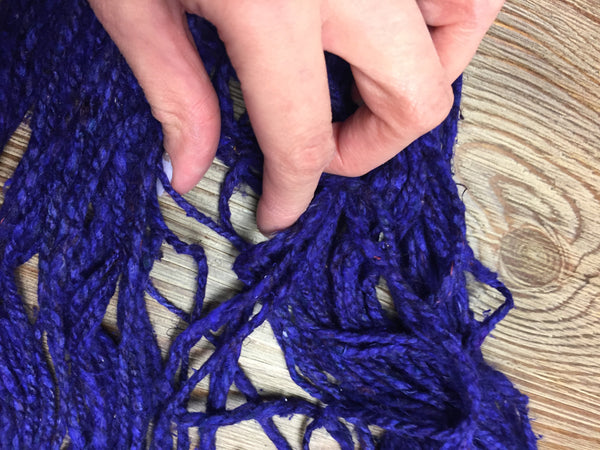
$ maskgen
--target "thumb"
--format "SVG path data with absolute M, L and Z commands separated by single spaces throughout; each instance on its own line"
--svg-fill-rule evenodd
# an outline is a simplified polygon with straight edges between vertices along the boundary
M 176 191 L 184 193 L 193 188 L 209 168 L 216 152 L 220 131 L 220 117 L 218 99 L 203 65 L 188 28 L 184 11 L 178 3 L 164 0 L 134 0 L 126 2 L 119 0 L 91 0 L 91 4 L 99 19 L 126 59 L 142 88 L 151 107 L 153 116 L 163 125 L 164 146 L 171 159 L 173 167 L 173 178 L 171 184 Z

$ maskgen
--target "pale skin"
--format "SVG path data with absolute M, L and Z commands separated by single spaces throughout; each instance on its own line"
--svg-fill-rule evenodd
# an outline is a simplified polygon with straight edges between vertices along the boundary
M 215 155 L 220 133 L 220 116 L 218 100 L 187 28 L 185 12 L 201 15 L 215 25 L 239 77 L 249 117 L 264 157 L 263 193 L 257 209 L 257 224 L 262 233 L 269 234 L 292 225 L 308 207 L 322 172 L 348 176 L 362 175 L 390 159 L 415 139 L 434 128 L 446 117 L 453 102 L 451 84 L 466 67 L 503 4 L 503 0 L 89 0 L 92 8 L 129 63 L 151 106 L 154 117 L 162 124 L 165 148 L 173 164 L 172 187 L 182 194 L 192 189 L 207 171 Z M 351 65 L 361 106 L 346 122 L 332 123 L 324 50 L 340 56 Z

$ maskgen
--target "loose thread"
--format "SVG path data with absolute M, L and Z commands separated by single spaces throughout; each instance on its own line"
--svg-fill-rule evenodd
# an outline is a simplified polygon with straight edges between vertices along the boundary
M 218 429 L 254 418 L 277 448 L 295 448 L 280 432 L 273 418 L 303 415 L 310 419 L 302 437 L 306 449 L 314 431 L 322 427 L 344 448 L 386 449 L 535 448 L 536 442 L 527 414 L 527 400 L 504 375 L 487 365 L 481 352 L 481 343 L 513 305 L 512 296 L 496 275 L 475 259 L 466 239 L 465 209 L 452 176 L 452 154 L 459 116 L 461 79 L 454 84 L 455 103 L 447 119 L 386 164 L 364 176 L 351 179 L 324 174 L 311 205 L 297 223 L 270 240 L 253 246 L 235 231 L 229 204 L 234 191 L 248 188 L 260 195 L 262 158 L 247 115 L 235 113 L 229 87 L 237 78 L 214 27 L 198 17 L 188 17 L 190 28 L 220 101 L 222 134 L 216 156 L 229 167 L 221 188 L 217 218 L 206 217 L 173 190 L 161 168 L 162 134 L 130 69 L 83 0 L 12 0 L 0 12 L 0 148 L 25 118 L 32 130 L 28 148 L 6 188 L 0 216 L 0 448 L 59 448 L 66 435 L 74 448 L 173 448 L 175 430 L 178 448 L 188 448 L 191 428 L 202 448 L 216 448 Z M 244 288 L 212 309 L 205 308 L 204 298 L 209 268 L 201 245 L 183 241 L 167 227 L 155 195 L 157 178 L 191 220 L 195 220 L 230 241 L 240 253 L 233 268 Z M 284 354 L 291 378 L 315 400 L 263 395 L 241 368 L 239 358 L 244 340 L 263 323 L 268 322 Z M 154 287 L 150 273 L 164 243 L 193 259 L 198 271 L 193 305 L 187 310 L 178 309 Z M 342 121 L 357 109 L 351 99 L 352 74 L 347 63 L 326 53 L 333 119 Z M 146 309 L 145 292 L 184 321 L 185 329 L 174 339 L 164 360 Z M 502 293 L 506 301 L 480 323 L 470 311 L 465 272 Z M 16 269 L 36 255 L 38 259 L 38 313 L 29 317 L 15 278 Z M 109 332 L 102 325 L 107 307 L 118 286 L 117 331 Z M 196 368 L 190 350 L 204 338 L 215 348 L 210 357 Z M 209 378 L 208 393 L 201 412 L 187 408 L 195 388 Z M 225 401 L 234 384 L 246 401 L 231 409 Z M 392 302 L 384 306 L 376 291 L 386 284 Z

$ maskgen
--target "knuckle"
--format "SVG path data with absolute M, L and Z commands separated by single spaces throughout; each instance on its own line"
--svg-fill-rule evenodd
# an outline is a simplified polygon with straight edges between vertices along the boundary
M 283 156 L 282 164 L 288 173 L 301 177 L 313 176 L 318 173 L 321 173 L 332 160 L 334 153 L 334 148 L 330 131 L 320 131 L 315 133 L 307 133 L 292 139 L 287 151 Z
M 195 149 L 216 146 L 216 141 L 218 137 L 220 129 L 220 115 L 218 107 L 214 100 L 210 95 L 207 97 L 201 97 L 195 100 L 189 99 L 183 100 L 183 104 L 180 102 L 166 102 L 157 107 L 152 107 L 152 112 L 155 118 L 162 124 L 164 128 L 179 136 L 183 137 L 188 144 L 190 149 Z
M 188 115 L 187 121 L 203 127 L 213 127 L 220 124 L 220 114 L 218 104 L 212 95 L 207 98 L 202 98 L 187 105 L 183 113 Z
M 439 125 L 448 115 L 453 104 L 454 99 L 452 90 L 450 85 L 444 85 L 439 87 L 432 92 L 428 92 L 427 95 L 416 95 L 410 98 L 405 109 L 404 120 L 405 127 L 407 125 L 420 134 L 423 134 L 430 131 Z
M 184 126 L 190 123 L 194 123 L 203 125 L 212 123 L 218 116 L 218 105 L 214 92 L 207 92 L 193 96 L 187 96 L 182 93 L 172 92 L 166 92 L 156 103 L 152 108 L 153 114 L 160 122 L 165 122 L 175 126 Z

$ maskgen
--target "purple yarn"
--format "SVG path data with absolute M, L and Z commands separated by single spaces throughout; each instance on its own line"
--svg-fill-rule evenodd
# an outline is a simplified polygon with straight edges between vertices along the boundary
M 356 447 L 346 423 L 353 424 L 360 448 L 403 449 L 525 449 L 537 446 L 527 415 L 527 400 L 506 377 L 485 363 L 479 346 L 512 306 L 511 294 L 493 273 L 476 260 L 465 238 L 464 207 L 452 178 L 451 161 L 459 114 L 460 80 L 454 85 L 456 103 L 447 119 L 385 165 L 358 179 L 324 175 L 311 207 L 294 226 L 258 246 L 247 242 L 233 229 L 228 199 L 243 183 L 260 193 L 262 159 L 246 114 L 235 120 L 228 82 L 236 77 L 214 28 L 200 18 L 190 17 L 191 28 L 221 101 L 222 134 L 217 155 L 230 168 L 221 189 L 218 219 L 203 215 L 172 190 L 161 168 L 161 131 L 127 65 L 83 0 L 12 0 L 3 2 L 0 11 L 0 147 L 24 118 L 33 129 L 29 146 L 8 187 L 0 216 L 0 448 L 58 448 L 67 433 L 73 448 L 173 448 L 172 429 L 178 432 L 177 448 L 189 448 L 188 429 L 197 426 L 201 448 L 215 448 L 218 428 L 254 418 L 278 448 L 291 448 L 272 420 L 274 416 L 306 415 L 311 418 L 303 436 L 306 449 L 313 430 L 324 427 L 345 450 Z M 231 241 L 240 252 L 233 269 L 244 284 L 243 291 L 209 311 L 202 307 L 208 269 L 202 246 L 183 242 L 166 227 L 154 192 L 157 177 L 187 214 Z M 297 398 L 264 398 L 237 364 L 243 340 L 266 320 L 271 324 L 294 381 L 325 407 Z M 179 253 L 190 255 L 198 266 L 197 293 L 192 311 L 180 311 L 153 287 L 148 275 L 165 241 Z M 187 323 L 187 328 L 176 338 L 163 361 L 145 306 L 145 291 Z M 327 54 L 334 120 L 342 120 L 355 110 L 350 97 L 351 75 L 346 63 Z M 498 290 L 505 298 L 504 304 L 480 323 L 469 309 L 465 272 Z M 28 317 L 17 286 L 14 270 L 35 255 L 39 256 L 38 313 L 33 323 Z M 190 350 L 202 337 L 210 341 L 216 350 L 198 370 L 188 373 Z M 210 387 L 204 412 L 188 412 L 187 404 L 194 386 L 210 375 Z M 106 308 L 118 285 L 118 340 L 100 327 Z M 374 288 L 384 278 L 394 303 L 394 314 L 382 309 Z M 233 382 L 248 400 L 241 407 L 226 409 L 226 398 Z M 372 435 L 371 424 L 385 429 L 381 437 Z

